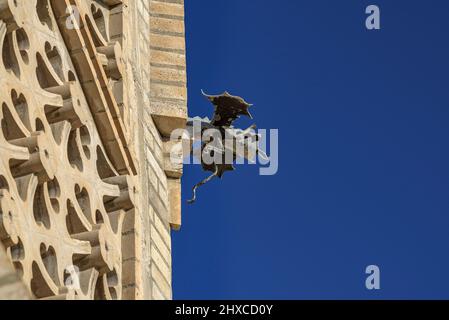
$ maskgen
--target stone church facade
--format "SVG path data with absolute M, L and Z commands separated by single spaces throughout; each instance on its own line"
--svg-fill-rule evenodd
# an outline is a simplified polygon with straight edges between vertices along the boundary
M 171 231 L 181 227 L 181 188 L 182 162 L 170 161 L 170 152 L 181 142 L 168 140 L 173 129 L 184 128 L 187 116 L 187 98 L 183 0 L 0 0 L 0 299 L 172 299 Z

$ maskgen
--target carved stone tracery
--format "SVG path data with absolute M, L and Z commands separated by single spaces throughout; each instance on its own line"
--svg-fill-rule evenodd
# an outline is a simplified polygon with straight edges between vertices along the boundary
M 120 299 L 122 295 L 122 226 L 125 215 L 134 209 L 134 196 L 136 192 L 128 175 L 134 175 L 135 169 L 125 143 L 123 120 L 124 112 L 120 35 L 115 31 L 111 31 L 110 14 L 121 1 L 33 0 L 0 0 L 0 240 L 6 248 L 15 268 L 34 297 L 40 299 Z M 66 24 L 71 17 L 64 13 L 69 5 L 75 6 L 81 14 L 80 29 L 68 29 Z

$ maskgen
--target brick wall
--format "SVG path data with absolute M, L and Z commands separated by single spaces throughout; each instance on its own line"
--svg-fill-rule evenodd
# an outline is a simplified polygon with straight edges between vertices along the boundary
M 126 141 L 137 170 L 137 175 L 127 177 L 129 186 L 134 186 L 136 197 L 134 210 L 126 214 L 122 234 L 123 278 L 123 299 L 172 299 L 172 289 L 171 229 L 179 229 L 181 222 L 181 197 L 180 193 L 182 166 L 173 166 L 168 160 L 169 152 L 174 143 L 169 138 L 171 131 L 185 126 L 187 115 L 187 101 L 184 20 L 184 0 L 97 0 L 110 7 L 111 38 L 122 44 L 124 70 L 123 75 L 123 91 L 114 92 L 125 126 Z M 0 298 L 27 298 L 27 293 L 7 259 L 3 247 L 0 247 Z
M 180 180 L 182 169 L 167 168 L 167 140 L 172 130 L 185 125 L 187 110 L 186 70 L 184 28 L 184 6 L 182 0 L 162 0 L 158 1 L 140 0 L 128 1 L 124 11 L 124 57 L 127 70 L 125 84 L 127 91 L 127 102 L 129 110 L 130 144 L 138 163 L 139 178 L 136 183 L 139 187 L 140 200 L 134 216 L 124 232 L 126 238 L 124 248 L 128 253 L 123 265 L 128 269 L 128 282 L 125 286 L 124 297 L 150 299 L 172 299 L 171 227 L 180 228 Z

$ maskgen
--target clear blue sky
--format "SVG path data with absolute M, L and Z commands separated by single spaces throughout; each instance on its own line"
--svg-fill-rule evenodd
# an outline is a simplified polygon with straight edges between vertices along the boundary
M 183 202 L 183 229 L 173 237 L 173 263 L 174 299 L 281 299 L 344 299 L 449 298 L 449 1 L 377 0 L 283 0 L 277 1 L 257 0 L 187 0 L 186 6 L 189 106 L 190 116 L 211 116 L 212 108 L 200 93 L 201 88 L 213 94 L 227 90 L 255 104 L 252 112 L 259 127 L 280 129 L 279 173 L 271 177 L 259 176 L 257 166 L 242 166 L 199 190 L 197 203 L 190 206 Z M 190 198 L 192 186 L 207 175 L 199 166 L 186 166 L 183 184 L 184 200 Z M 365 7 L 376 3 L 381 9 L 381 31 L 367 31 L 365 27 Z M 381 270 L 381 290 L 373 292 L 365 289 L 365 266 L 377 264 Z M 242 127 L 253 123 L 242 119 Z

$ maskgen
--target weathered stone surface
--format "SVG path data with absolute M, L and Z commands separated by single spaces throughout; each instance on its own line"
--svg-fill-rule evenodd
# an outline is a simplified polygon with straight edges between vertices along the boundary
M 175 179 L 179 180 L 182 176 L 183 172 L 183 144 L 181 140 L 177 141 L 178 140 L 166 140 L 163 145 L 164 149 L 163 153 L 164 157 L 164 167 L 165 173 L 168 178 Z M 169 189 L 171 184 L 168 184 Z
M 152 76 L 152 81 L 157 83 L 157 82 L 175 85 L 180 86 L 185 86 L 186 82 L 186 72 L 185 70 L 177 69 L 163 68 L 157 67 L 153 67 L 151 68 Z
M 182 37 L 184 33 L 184 22 L 181 20 L 168 18 L 154 17 L 149 21 L 151 21 L 151 25 L 150 26 L 152 30 L 153 33 L 165 34 L 169 34 L 177 36 L 182 38 Z
M 31 296 L 27 289 L 25 285 L 21 280 L 18 274 L 17 274 L 5 252 L 3 247 L 0 243 L 0 300 L 29 300 Z
M 152 15 L 150 27 L 151 58 L 150 61 L 154 72 L 151 73 L 151 86 L 150 90 L 151 104 L 151 112 L 156 126 L 161 133 L 163 137 L 169 137 L 173 130 L 184 127 L 187 119 L 187 110 L 186 105 L 187 97 L 185 69 L 186 65 L 184 32 L 183 9 L 183 3 L 151 1 Z
M 179 3 L 162 2 L 158 1 L 151 1 L 150 10 L 150 12 L 154 15 L 163 15 L 175 17 L 183 18 L 184 14 L 184 5 Z
M 181 182 L 180 178 L 176 179 L 168 179 L 169 192 L 170 212 L 170 223 L 171 227 L 175 230 L 180 230 L 182 222 L 181 215 Z
M 30 0 L 26 1 L 0 0 L 0 119 L 2 128 L 0 135 L 0 298 L 79 299 L 171 299 L 171 246 L 170 227 L 180 228 L 180 179 L 183 167 L 166 162 L 166 138 L 172 130 L 184 127 L 187 114 L 183 1 L 111 0 Z M 80 20 L 65 13 L 71 4 L 80 14 Z

